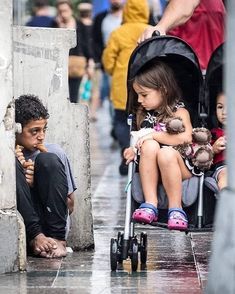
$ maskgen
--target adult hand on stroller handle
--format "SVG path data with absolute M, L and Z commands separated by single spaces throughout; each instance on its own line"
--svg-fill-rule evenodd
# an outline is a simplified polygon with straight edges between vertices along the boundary
M 144 41 L 152 37 L 157 36 L 164 35 L 167 33 L 157 25 L 155 26 L 151 26 L 147 27 L 139 38 L 137 42 L 139 44 Z

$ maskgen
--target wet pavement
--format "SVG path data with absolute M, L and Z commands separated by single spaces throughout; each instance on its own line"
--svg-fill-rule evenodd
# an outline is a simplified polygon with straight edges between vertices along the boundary
M 103 107 L 98 114 L 98 121 L 90 125 L 91 140 L 92 190 L 95 243 L 95 250 L 91 251 L 69 253 L 67 257 L 62 259 L 48 260 L 30 257 L 28 259 L 28 271 L 24 273 L 5 274 L 0 276 L 0 293 L 21 293 L 83 293 L 99 294 L 120 293 L 179 293 L 183 294 L 194 293 L 202 293 L 206 283 L 208 271 L 208 261 L 210 254 L 210 247 L 212 236 L 211 232 L 184 233 L 148 226 L 136 225 L 136 234 L 145 231 L 148 235 L 148 255 L 146 268 L 141 269 L 139 265 L 137 272 L 132 272 L 130 260 L 124 261 L 122 269 L 112 272 L 110 268 L 110 239 L 117 236 L 117 231 L 123 231 L 125 218 L 125 189 L 127 178 L 118 175 L 118 166 L 120 159 L 120 152 L 113 148 L 113 142 L 110 136 L 110 122 L 108 114 L 108 107 Z

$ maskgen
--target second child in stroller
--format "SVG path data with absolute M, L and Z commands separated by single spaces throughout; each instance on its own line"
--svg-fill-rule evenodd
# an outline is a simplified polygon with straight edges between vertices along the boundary
M 181 92 L 175 78 L 172 70 L 167 64 L 160 60 L 156 60 L 145 64 L 133 79 L 132 89 L 137 95 L 138 99 L 137 108 L 132 110 L 134 117 L 133 122 L 136 126 L 137 131 L 143 128 L 153 128 L 153 132 L 143 136 L 137 141 L 136 146 L 139 157 L 139 168 L 140 178 L 143 190 L 145 202 L 141 204 L 139 208 L 135 210 L 132 216 L 133 220 L 141 223 L 150 224 L 157 221 L 158 217 L 158 201 L 156 188 L 158 184 L 163 184 L 168 198 L 168 229 L 183 230 L 187 230 L 188 226 L 188 221 L 187 216 L 182 207 L 182 180 L 191 178 L 194 173 L 194 168 L 187 159 L 182 157 L 179 152 L 173 146 L 192 142 L 192 126 L 189 113 L 184 106 L 181 96 Z M 184 131 L 176 134 L 170 134 L 166 132 L 165 125 L 167 121 L 173 117 L 177 117 L 181 118 L 184 126 Z M 135 151 L 133 147 L 129 147 L 124 152 L 124 156 L 127 164 L 135 159 Z

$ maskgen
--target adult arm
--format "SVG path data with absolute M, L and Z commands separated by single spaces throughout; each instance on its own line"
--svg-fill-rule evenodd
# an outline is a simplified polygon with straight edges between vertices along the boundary
M 161 19 L 156 26 L 149 26 L 143 33 L 138 40 L 138 43 L 140 43 L 147 39 L 151 37 L 154 31 L 159 31 L 160 35 L 164 35 L 170 30 L 176 27 L 185 23 L 192 15 L 196 7 L 200 4 L 200 0 L 170 0 L 163 14 Z

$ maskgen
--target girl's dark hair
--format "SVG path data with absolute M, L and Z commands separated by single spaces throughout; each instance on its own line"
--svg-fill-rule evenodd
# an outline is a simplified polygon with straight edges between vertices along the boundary
M 15 100 L 15 122 L 17 123 L 21 123 L 22 127 L 23 127 L 32 120 L 46 119 L 50 118 L 47 110 L 37 96 L 31 95 L 23 95 L 21 96 Z
M 163 103 L 158 116 L 158 121 L 163 121 L 167 118 L 172 116 L 176 106 L 177 102 L 182 99 L 181 96 L 182 96 L 181 91 L 176 81 L 173 70 L 164 62 L 160 60 L 155 60 L 147 63 L 140 70 L 135 77 L 133 82 L 137 83 L 141 86 L 149 88 L 158 90 L 161 92 L 163 99 Z M 136 115 L 137 123 L 137 127 L 139 127 L 147 112 L 141 107 L 143 106 L 138 105 Z

